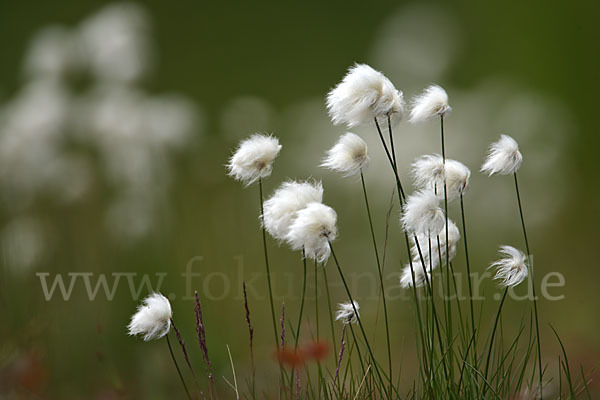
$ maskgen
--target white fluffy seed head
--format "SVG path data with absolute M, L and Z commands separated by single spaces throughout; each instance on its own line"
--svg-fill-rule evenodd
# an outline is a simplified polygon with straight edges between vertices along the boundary
M 435 237 L 445 227 L 445 217 L 443 212 L 439 206 L 439 199 L 432 191 L 420 190 L 408 197 L 404 209 L 401 219 L 402 225 L 407 232 L 414 235 L 425 235 L 431 237 Z
M 143 335 L 144 341 L 159 339 L 166 335 L 170 331 L 172 312 L 169 300 L 160 293 L 153 293 L 145 298 L 142 303 L 138 308 L 136 313 L 132 317 L 128 329 L 128 333 L 133 336 L 138 335 Z
M 435 154 L 437 155 L 424 155 L 416 159 L 411 168 L 411 172 L 416 187 L 420 189 L 424 189 L 439 192 L 439 188 L 443 188 L 444 178 L 444 162 L 442 156 Z
M 428 279 L 430 282 L 432 277 L 431 272 L 427 272 L 423 267 L 421 262 L 413 259 L 412 264 L 412 268 L 414 272 L 414 281 L 415 287 L 422 287 L 427 281 Z M 413 280 L 411 268 L 410 264 L 407 264 L 403 269 L 402 273 L 400 277 L 400 283 L 401 287 L 406 288 L 413 286 Z M 427 279 L 425 274 L 427 273 Z
M 471 173 L 468 167 L 467 167 L 459 161 L 446 159 L 445 169 L 445 178 L 448 198 L 453 199 L 460 196 L 461 194 L 465 194 L 468 189 L 468 186 Z M 441 195 L 443 198 L 443 190 Z
M 360 317 L 359 308 L 359 304 L 355 301 L 351 302 L 353 303 L 348 302 L 346 303 L 342 303 L 338 304 L 338 309 L 336 313 L 336 320 L 340 321 L 344 324 L 356 323 Z
M 504 175 L 513 174 L 520 168 L 522 161 L 522 155 L 519 150 L 518 143 L 511 137 L 507 135 L 501 135 L 501 139 L 490 146 L 486 160 L 481 168 L 481 172 L 486 173 L 490 176 L 496 173 Z
M 496 268 L 496 275 L 494 279 L 499 281 L 501 286 L 510 287 L 515 287 L 524 281 L 528 277 L 527 260 L 527 256 L 522 252 L 514 247 L 505 245 L 500 247 L 499 253 L 505 257 L 491 264 L 489 268 Z
M 444 198 L 444 182 L 446 185 L 446 191 L 449 201 L 462 194 L 466 193 L 471 173 L 468 167 L 456 160 L 446 159 L 445 165 L 442 156 L 438 155 L 424 155 L 415 160 L 412 165 L 411 172 L 416 187 L 427 190 L 434 191 L 439 198 Z
M 438 116 L 444 117 L 452 110 L 448 103 L 448 96 L 445 90 L 441 87 L 437 85 L 432 85 L 425 89 L 423 93 L 414 97 L 412 101 L 409 122 L 414 123 L 421 122 L 433 117 Z
M 313 202 L 308 204 L 305 208 L 297 212 L 296 217 L 290 226 L 286 239 L 290 246 L 294 250 L 300 250 L 304 249 L 306 257 L 316 260 L 318 262 L 325 263 L 329 257 L 331 252 L 329 242 L 334 240 L 337 235 L 337 214 L 332 208 L 323 204 L 317 202 Z
M 446 235 L 445 222 L 444 226 L 438 235 L 431 238 L 431 263 L 434 270 L 440 263 L 440 255 L 443 262 L 446 260 Z M 418 249 L 416 245 L 417 240 L 425 262 L 428 266 L 430 265 L 429 244 L 429 237 L 423 234 L 415 236 L 411 236 L 411 240 L 412 244 L 411 249 L 412 258 L 420 261 L 420 257 Z M 456 247 L 460 239 L 460 233 L 458 227 L 452 220 L 448 219 L 448 257 L 449 261 L 452 261 L 456 254 Z M 439 239 L 439 250 L 438 247 L 438 237 Z
M 281 241 L 285 240 L 290 228 L 290 226 L 296 217 L 298 211 L 306 207 L 309 203 L 314 202 L 321 203 L 323 196 L 323 188 L 320 181 L 311 182 L 307 181 L 303 182 L 289 181 L 282 184 L 271 197 L 264 202 L 264 210 L 262 218 L 263 225 L 269 234 L 276 239 Z
M 362 138 L 355 134 L 348 132 L 340 137 L 337 143 L 331 149 L 327 151 L 327 156 L 321 164 L 321 166 L 340 173 L 345 177 L 356 175 L 362 171 L 367 167 L 369 160 L 367 143 Z
M 227 165 L 229 175 L 235 179 L 242 182 L 247 186 L 257 181 L 258 179 L 270 176 L 272 169 L 272 164 L 274 160 L 278 155 L 282 147 L 277 138 L 272 136 L 259 134 L 254 134 L 249 138 L 242 141 L 230 159 Z
M 365 64 L 355 64 L 348 72 L 340 83 L 328 93 L 326 101 L 327 108 L 332 121 L 336 125 L 344 124 L 350 127 L 370 123 L 376 118 L 392 118 L 394 123 L 400 120 L 404 111 L 404 101 L 402 92 L 397 90 L 388 78 L 380 72 Z

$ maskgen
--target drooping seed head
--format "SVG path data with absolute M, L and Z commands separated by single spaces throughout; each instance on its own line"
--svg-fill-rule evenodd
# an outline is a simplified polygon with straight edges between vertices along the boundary
M 486 173 L 490 176 L 496 173 L 503 175 L 507 175 L 515 173 L 520 168 L 522 161 L 522 155 L 519 150 L 518 143 L 511 137 L 507 135 L 501 135 L 500 140 L 491 144 L 486 160 L 481 168 L 481 172 Z
M 327 168 L 340 173 L 345 177 L 355 175 L 361 172 L 367 167 L 369 159 L 367 143 L 357 135 L 349 132 L 340 137 L 337 143 L 331 149 L 327 151 L 327 156 L 319 166 Z
M 420 190 L 411 195 L 407 199 L 401 219 L 402 225 L 407 232 L 414 235 L 425 235 L 431 237 L 437 236 L 444 227 L 445 223 L 445 217 L 443 212 L 439 206 L 439 199 L 432 191 Z
M 166 297 L 159 293 L 153 293 L 145 298 L 142 303 L 138 308 L 136 313 L 132 317 L 128 327 L 128 332 L 130 336 L 143 335 L 144 341 L 159 339 L 165 336 L 169 332 L 171 325 L 170 320 L 172 316 L 172 312 L 170 302 Z
M 340 321 L 344 324 L 356 323 L 360 317 L 359 310 L 359 304 L 355 301 L 352 303 L 348 302 L 346 303 L 342 303 L 338 304 L 338 309 L 336 313 L 336 320 Z
M 445 90 L 441 87 L 437 85 L 432 85 L 425 89 L 423 93 L 413 98 L 411 104 L 411 108 L 409 122 L 414 123 L 421 122 L 436 116 L 444 117 L 452 110 L 448 103 L 448 96 Z
M 491 264 L 489 268 L 496 268 L 496 275 L 494 279 L 499 281 L 501 286 L 510 287 L 515 287 L 524 281 L 528 277 L 527 260 L 527 256 L 522 252 L 514 247 L 505 245 L 500 247 L 499 253 L 505 257 Z
M 326 262 L 330 255 L 331 251 L 329 242 L 334 240 L 337 235 L 337 214 L 332 208 L 323 204 L 317 202 L 313 202 L 308 204 L 305 208 L 297 212 L 297 216 L 290 226 L 286 239 L 290 246 L 294 250 L 300 250 L 304 249 L 306 257 L 310 258 L 322 263 Z

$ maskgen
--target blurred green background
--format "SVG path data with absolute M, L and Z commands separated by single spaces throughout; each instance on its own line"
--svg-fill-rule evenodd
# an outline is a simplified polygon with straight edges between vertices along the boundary
M 339 177 L 318 167 L 320 158 L 345 130 L 331 125 L 324 107 L 324 97 L 354 62 L 366 62 L 387 75 L 408 99 L 432 82 L 447 89 L 453 110 L 447 122 L 447 154 L 472 168 L 471 189 L 465 200 L 474 270 L 483 272 L 502 243 L 523 247 L 512 182 L 508 177 L 487 178 L 478 172 L 489 143 L 505 132 L 519 141 L 524 160 L 519 176 L 537 277 L 556 271 L 564 275 L 566 285 L 551 292 L 565 297 L 559 301 L 541 300 L 542 343 L 550 370 L 555 371 L 559 347 L 547 324 L 552 322 L 565 342 L 571 363 L 589 369 L 600 360 L 597 241 L 599 236 L 597 99 L 600 43 L 597 26 L 600 6 L 597 2 L 530 1 L 521 3 L 456 1 L 450 2 L 165 2 L 115 3 L 61 0 L 52 2 L 10 1 L 0 2 L 0 251 L 0 398 L 179 398 L 182 393 L 165 344 L 127 337 L 126 326 L 137 305 L 123 277 L 110 302 L 102 289 L 92 302 L 80 277 L 68 301 L 57 295 L 46 301 L 38 272 L 48 273 L 49 284 L 57 274 L 91 272 L 93 286 L 99 274 L 132 273 L 150 276 L 153 287 L 163 273 L 162 293 L 173 295 L 174 318 L 191 350 L 192 361 L 201 370 L 201 356 L 195 341 L 193 302 L 184 296 L 196 288 L 203 302 L 209 351 L 223 398 L 233 397 L 222 377 L 231 375 L 225 344 L 229 345 L 241 382 L 248 376 L 249 357 L 241 291 L 242 279 L 252 283 L 249 300 L 255 329 L 259 382 L 265 388 L 278 377 L 272 355 L 269 311 L 266 290 L 258 216 L 258 187 L 245 188 L 226 176 L 224 164 L 239 140 L 256 131 L 274 133 L 284 147 L 265 186 L 267 196 L 285 179 L 323 179 L 326 203 L 338 211 L 340 235 L 336 246 L 344 268 L 356 278 L 356 291 L 366 323 L 377 328 L 376 353 L 384 355 L 383 323 L 372 282 L 376 277 L 359 180 Z M 380 244 L 394 182 L 372 126 L 354 130 L 369 142 L 372 163 L 366 174 Z M 290 319 L 297 316 L 301 283 L 301 257 L 270 240 L 277 308 L 284 301 Z M 410 300 L 397 298 L 389 303 L 395 362 L 403 366 L 403 383 L 408 391 L 414 365 L 414 318 Z M 403 181 L 409 186 L 408 166 L 417 155 L 439 152 L 438 125 L 434 122 L 415 126 L 402 123 L 395 130 Z M 406 258 L 395 207 L 392 213 L 385 268 L 390 295 L 399 295 L 397 275 Z M 529 304 L 513 301 L 504 309 L 504 329 L 513 332 Z M 489 324 L 497 304 L 490 295 L 500 290 L 489 280 L 482 285 L 489 300 L 484 303 L 483 325 Z M 314 330 L 314 296 L 310 294 L 302 337 L 309 338 Z M 332 265 L 328 266 L 333 302 L 346 300 Z M 191 259 L 197 276 L 188 288 L 182 275 Z M 321 323 L 325 326 L 327 309 L 322 282 L 319 291 Z M 464 254 L 460 245 L 454 267 L 464 270 Z M 450 218 L 459 219 L 456 203 L 451 205 Z

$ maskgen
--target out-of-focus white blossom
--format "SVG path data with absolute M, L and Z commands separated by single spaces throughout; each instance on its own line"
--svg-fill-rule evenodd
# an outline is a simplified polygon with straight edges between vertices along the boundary
M 351 302 L 353 303 L 348 302 L 346 303 L 342 303 L 338 304 L 338 309 L 336 313 L 336 320 L 340 321 L 344 324 L 356 323 L 360 317 L 359 308 L 359 304 L 355 301 Z
M 391 82 L 380 72 L 365 64 L 355 64 L 348 72 L 340 83 L 328 93 L 326 101 L 327 108 L 332 121 L 336 125 L 344 124 L 350 127 L 371 123 L 377 118 L 385 118 L 390 117 L 395 123 L 400 120 L 404 111 L 404 101 L 402 92 L 397 90 Z

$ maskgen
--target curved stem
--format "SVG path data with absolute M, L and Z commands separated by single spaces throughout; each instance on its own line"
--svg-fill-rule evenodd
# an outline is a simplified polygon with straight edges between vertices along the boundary
M 502 308 L 508 292 L 508 288 L 507 286 L 503 294 L 502 299 L 497 312 L 494 323 L 487 356 L 484 376 L 485 380 L 487 380 L 489 365 L 496 331 Z
M 533 298 L 534 311 L 536 330 L 538 359 L 539 381 L 540 399 L 543 387 L 542 380 L 542 376 L 543 372 L 542 367 L 542 359 L 540 339 L 537 304 L 537 298 L 535 290 L 535 285 L 533 267 L 531 263 L 531 253 L 527 236 L 522 207 L 517 176 L 516 171 L 514 174 L 514 181 L 522 228 L 526 247 L 527 255 L 527 263 L 529 270 L 530 279 Z
M 388 360 L 388 365 L 390 380 L 391 383 L 393 377 L 392 370 L 392 363 L 391 350 L 390 335 L 388 317 L 386 297 L 383 282 L 382 269 L 378 252 L 375 235 L 369 203 L 366 188 L 363 171 L 361 170 L 360 174 L 365 203 L 368 217 L 371 234 L 375 255 L 380 284 L 380 290 L 383 302 L 387 344 Z
M 330 249 L 340 276 L 342 280 L 345 289 L 354 312 L 357 318 L 358 323 L 370 357 L 374 368 L 384 391 L 389 399 L 389 393 L 387 393 L 387 389 L 384 383 L 373 353 L 370 345 L 360 317 L 358 311 L 355 306 L 353 299 L 342 270 L 331 243 L 329 242 Z
M 467 237 L 465 217 L 463 195 L 461 191 L 460 196 L 461 216 L 463 232 L 463 240 L 465 252 L 467 275 L 469 294 L 470 310 L 471 318 L 472 334 L 475 338 L 475 327 L 474 312 L 473 295 L 471 277 L 470 262 L 467 243 L 468 243 Z M 476 351 L 476 338 L 475 340 L 474 347 L 474 351 Z M 475 361 L 476 359 L 476 353 L 475 354 Z
M 165 337 L 167 342 L 171 357 L 176 368 L 182 384 L 189 400 L 193 400 L 192 399 L 179 367 L 173 352 L 168 333 Z

